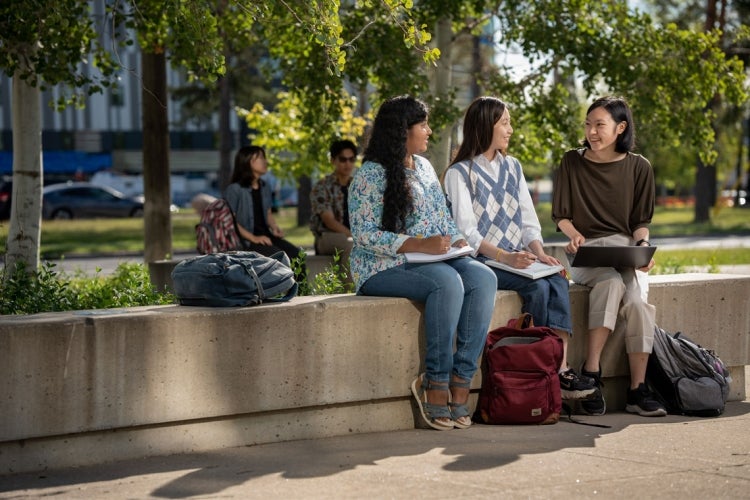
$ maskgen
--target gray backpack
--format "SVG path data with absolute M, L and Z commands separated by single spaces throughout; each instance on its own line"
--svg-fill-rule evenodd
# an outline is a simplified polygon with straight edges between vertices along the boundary
M 697 416 L 718 416 L 723 412 L 728 395 L 731 378 L 725 365 L 715 353 L 702 347 L 678 332 L 672 335 L 657 326 L 655 330 L 653 351 L 649 357 L 646 377 L 646 381 L 662 401 L 669 413 Z
M 270 257 L 249 251 L 237 251 L 239 252 L 210 254 L 187 259 L 177 264 L 172 272 L 173 289 L 181 305 L 198 306 L 248 306 L 268 302 L 286 302 L 296 295 L 298 288 L 288 257 L 284 252 L 278 252 Z

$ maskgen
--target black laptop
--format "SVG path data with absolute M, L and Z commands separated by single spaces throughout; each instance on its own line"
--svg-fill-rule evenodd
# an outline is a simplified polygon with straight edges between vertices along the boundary
M 571 264 L 572 267 L 605 267 L 624 268 L 629 267 L 638 268 L 647 266 L 652 258 L 657 248 L 656 246 L 580 246 Z

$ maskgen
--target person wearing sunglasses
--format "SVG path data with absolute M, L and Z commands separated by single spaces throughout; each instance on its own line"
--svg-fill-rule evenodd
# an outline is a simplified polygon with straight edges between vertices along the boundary
M 330 160 L 334 171 L 316 183 L 311 192 L 311 212 L 310 227 L 315 237 L 314 242 L 316 255 L 334 255 L 338 252 L 341 258 L 340 263 L 348 272 L 349 266 L 349 257 L 352 247 L 352 240 L 350 228 L 348 208 L 348 191 L 357 158 L 357 147 L 351 140 L 335 140 L 330 147 Z

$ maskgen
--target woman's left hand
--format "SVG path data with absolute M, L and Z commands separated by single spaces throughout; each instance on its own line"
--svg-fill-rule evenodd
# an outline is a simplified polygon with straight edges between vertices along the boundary
M 275 236 L 280 238 L 283 237 L 284 233 L 282 229 L 281 228 L 277 226 L 274 226 L 270 228 L 271 233 Z
M 559 260 L 552 256 L 545 254 L 541 255 L 538 255 L 537 258 L 539 262 L 549 265 L 553 266 L 558 265 L 562 265 Z
M 462 240 L 458 240 L 451 245 L 453 247 L 458 248 L 462 248 L 469 245 L 468 244 L 465 239 L 460 239 Z

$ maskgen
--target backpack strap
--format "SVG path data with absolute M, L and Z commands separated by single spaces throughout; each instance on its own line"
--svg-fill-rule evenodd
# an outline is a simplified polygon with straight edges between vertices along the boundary
M 261 303 L 267 303 L 271 302 L 275 303 L 288 301 L 296 295 L 298 291 L 299 285 L 296 280 L 292 280 L 293 282 L 292 286 L 288 289 L 285 295 L 281 297 L 267 297 L 262 281 L 253 267 L 253 266 L 242 259 L 238 259 L 237 262 L 241 264 L 248 274 L 255 281 L 259 298 Z M 284 266 L 288 268 L 289 260 L 285 253 L 280 251 L 267 258 L 275 260 L 279 262 Z M 246 252 L 254 254 L 260 257 L 267 257 L 255 252 Z
M 575 418 L 573 418 L 572 413 L 572 408 L 566 403 L 562 403 L 562 409 L 571 423 L 590 426 L 604 428 L 611 428 L 611 425 L 591 423 L 589 422 L 585 422 Z
M 293 285 L 289 290 L 286 295 L 282 297 L 266 298 L 262 301 L 267 302 L 283 302 L 287 301 L 297 295 L 299 284 L 295 281 Z

